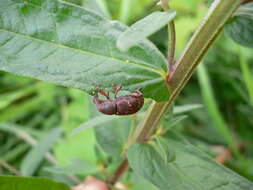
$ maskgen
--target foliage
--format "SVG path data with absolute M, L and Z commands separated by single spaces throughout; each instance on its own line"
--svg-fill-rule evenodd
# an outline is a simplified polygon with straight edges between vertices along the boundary
M 148 144 L 140 143 L 132 145 L 128 154 L 131 167 L 140 175 L 146 178 L 162 190 L 168 190 L 172 189 L 175 190 L 188 189 L 192 190 L 199 189 L 218 189 L 221 187 L 224 189 L 250 189 L 253 184 L 240 177 L 236 174 L 212 160 L 204 153 L 200 151 L 193 146 L 181 137 L 170 132 L 169 134 L 164 136 L 164 151 L 168 154 L 173 154 L 171 146 L 176 152 L 176 158 L 172 160 L 164 160 L 157 150 Z M 215 171 L 217 175 L 212 175 L 213 171 Z
M 252 35 L 253 29 L 252 25 L 253 15 L 253 3 L 247 3 L 239 8 L 235 14 L 235 19 L 234 17 L 226 27 L 226 33 L 236 42 L 244 46 L 251 47 L 253 47 L 253 42 Z
M 148 139 L 137 139 L 138 132 L 148 118 L 159 118 L 160 110 L 154 116 L 152 110 L 157 105 L 161 105 L 172 97 L 173 89 L 167 80 L 173 70 L 169 72 L 167 65 L 168 37 L 166 25 L 173 20 L 176 26 L 177 47 L 175 60 L 180 60 L 184 48 L 197 27 L 211 5 L 214 11 L 216 0 L 212 5 L 200 0 L 171 1 L 170 7 L 173 11 L 164 12 L 155 0 L 70 0 L 66 2 L 54 0 L 0 0 L 0 151 L 0 175 L 42 176 L 47 178 L 33 177 L 0 177 L 0 189 L 42 189 L 67 189 L 78 184 L 88 175 L 92 175 L 113 185 L 115 175 L 127 156 L 131 169 L 121 174 L 117 180 L 130 190 L 182 189 L 252 189 L 253 173 L 252 143 L 253 133 L 253 102 L 252 49 L 253 35 L 252 3 L 243 4 L 235 10 L 224 27 L 224 34 L 220 31 L 219 38 L 210 40 L 210 48 L 199 69 L 177 99 L 175 104 L 168 109 Z M 123 85 L 123 90 L 119 92 L 120 97 L 138 89 L 145 95 L 145 104 L 138 114 L 124 117 L 100 115 L 92 101 L 92 96 L 100 88 L 106 91 L 114 92 L 114 87 L 118 84 Z M 208 31 L 202 35 L 208 40 Z
M 95 92 L 97 87 L 111 90 L 116 85 L 122 84 L 126 90 L 134 90 L 141 87 L 143 92 L 146 97 L 150 97 L 158 101 L 167 100 L 169 95 L 163 78 L 165 77 L 166 65 L 165 59 L 153 45 L 147 41 L 134 47 L 126 53 L 120 52 L 116 47 L 117 36 L 121 34 L 126 28 L 121 24 L 117 22 L 111 22 L 90 11 L 56 1 L 30 1 L 27 3 L 18 4 L 18 1 L 10 1 L 2 1 L 1 12 L 2 22 L 0 26 L 2 31 L 0 36 L 1 52 L 1 62 L 0 66 L 1 70 L 12 72 L 19 75 L 28 76 L 35 78 L 69 87 L 79 88 L 91 94 Z M 30 51 L 33 51 L 33 56 L 29 56 Z M 73 11 L 77 15 L 72 15 Z M 34 18 L 34 14 L 39 15 Z M 12 48 L 15 43 L 15 49 Z
M 25 189 L 27 190 L 31 190 L 35 188 L 39 190 L 47 189 L 50 190 L 69 190 L 69 188 L 67 185 L 60 183 L 55 182 L 51 180 L 42 178 L 33 178 L 15 177 L 0 177 L 0 188 L 3 190 L 21 190 Z

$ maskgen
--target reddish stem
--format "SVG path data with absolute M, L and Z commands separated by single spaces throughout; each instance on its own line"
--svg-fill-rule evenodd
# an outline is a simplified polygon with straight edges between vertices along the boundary
M 116 171 L 115 171 L 113 175 L 109 181 L 110 184 L 113 185 L 117 182 L 128 169 L 129 167 L 128 161 L 129 160 L 125 159 L 124 160 L 120 165 Z

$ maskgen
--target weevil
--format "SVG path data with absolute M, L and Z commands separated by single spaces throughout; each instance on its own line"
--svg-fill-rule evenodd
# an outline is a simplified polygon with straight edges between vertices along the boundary
M 93 101 L 96 105 L 97 109 L 102 113 L 106 114 L 107 115 L 130 115 L 135 113 L 139 111 L 142 107 L 144 103 L 144 98 L 141 92 L 138 90 L 132 93 L 122 96 L 117 97 L 118 92 L 122 89 L 122 88 L 121 84 L 115 87 L 115 95 L 114 99 L 109 98 L 109 93 L 102 90 L 99 90 L 94 96 Z M 98 93 L 99 93 L 106 97 L 106 100 L 103 100 L 99 99 Z

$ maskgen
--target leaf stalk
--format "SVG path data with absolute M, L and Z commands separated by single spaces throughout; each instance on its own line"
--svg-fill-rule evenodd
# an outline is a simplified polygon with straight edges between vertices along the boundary
M 173 20 L 168 24 L 168 34 L 169 32 L 168 39 L 168 57 L 168 69 L 167 67 L 168 73 L 174 70 L 174 60 L 175 56 L 176 42 L 176 35 L 175 24 Z M 168 11 L 170 9 L 169 4 L 169 0 L 162 0 L 162 6 L 164 11 Z

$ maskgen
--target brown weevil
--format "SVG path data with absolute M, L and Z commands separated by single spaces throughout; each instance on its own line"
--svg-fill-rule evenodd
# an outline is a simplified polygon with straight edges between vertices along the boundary
M 117 97 L 118 92 L 122 89 L 122 86 L 116 86 L 115 89 L 115 99 L 110 99 L 109 95 L 110 94 L 102 90 L 99 90 L 94 96 L 93 101 L 96 105 L 97 109 L 102 113 L 106 114 L 107 115 L 130 115 L 135 113 L 139 111 L 142 107 L 144 103 L 144 99 L 142 93 L 138 90 L 135 92 L 122 96 Z M 102 100 L 98 98 L 98 93 L 99 93 L 106 97 L 106 100 Z

